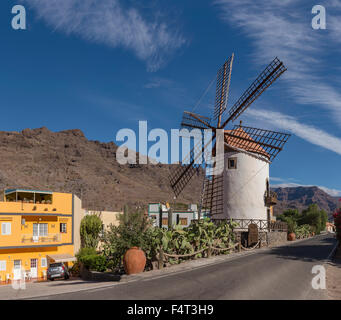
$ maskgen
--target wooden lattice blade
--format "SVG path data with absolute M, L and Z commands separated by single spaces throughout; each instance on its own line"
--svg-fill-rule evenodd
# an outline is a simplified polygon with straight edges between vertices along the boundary
M 280 151 L 281 151 L 291 135 L 290 134 L 261 129 L 249 127 L 242 126 L 238 125 L 240 126 L 235 126 L 233 130 L 225 130 L 225 142 L 232 147 L 243 150 L 249 152 L 254 153 L 266 158 L 271 162 L 273 161 Z
M 173 169 L 169 177 L 170 185 L 174 192 L 175 196 L 178 196 L 187 185 L 191 179 L 201 166 L 205 164 L 205 159 L 210 159 L 210 150 L 209 149 L 215 137 L 214 135 L 206 141 L 200 140 L 193 148 L 190 152 L 181 162 L 181 164 L 175 165 L 174 164 Z
M 231 76 L 233 62 L 234 58 L 234 54 L 233 54 L 224 64 L 218 71 L 217 75 L 216 94 L 214 110 L 213 119 L 219 119 L 218 126 L 220 126 L 220 120 L 222 115 L 225 111 L 227 107 L 229 92 Z
M 221 127 L 225 127 L 228 122 L 236 120 L 252 103 L 254 101 L 281 75 L 287 70 L 282 62 L 276 57 L 264 70 L 258 77 L 243 94 L 229 111 L 228 113 L 229 115 L 227 119 Z
M 181 125 L 182 128 L 197 129 L 206 129 L 211 128 L 210 124 L 211 120 L 210 118 L 191 112 L 185 111 L 183 114 Z

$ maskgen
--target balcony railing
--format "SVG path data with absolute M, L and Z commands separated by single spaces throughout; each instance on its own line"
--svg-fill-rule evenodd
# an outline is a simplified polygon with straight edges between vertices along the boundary
M 270 193 L 266 193 L 264 197 L 266 206 L 268 206 L 269 207 L 277 204 L 277 193 L 276 193 L 272 191 L 268 192 Z
M 61 240 L 61 234 L 48 234 L 44 236 L 35 236 L 31 234 L 24 234 L 23 236 L 22 234 L 21 242 L 24 243 L 28 243 L 32 244 L 37 243 L 43 243 L 60 242 Z

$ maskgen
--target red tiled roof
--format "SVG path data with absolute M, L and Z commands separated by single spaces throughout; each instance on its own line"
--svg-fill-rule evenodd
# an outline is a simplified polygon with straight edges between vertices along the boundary
M 270 158 L 269 154 L 255 141 L 241 128 L 236 128 L 238 129 L 229 130 L 225 130 L 225 142 L 233 147 L 239 148 L 249 152 L 254 153 L 260 154 L 267 157 L 268 158 Z M 229 134 L 235 135 L 232 137 Z M 246 139 L 248 140 L 243 140 Z

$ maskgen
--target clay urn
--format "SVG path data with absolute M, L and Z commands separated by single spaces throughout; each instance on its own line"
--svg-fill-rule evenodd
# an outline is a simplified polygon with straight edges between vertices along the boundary
M 137 274 L 143 272 L 146 264 L 146 257 L 144 251 L 137 247 L 131 247 L 125 254 L 123 259 L 124 263 L 124 267 L 126 274 L 130 275 L 131 274 Z
M 293 233 L 289 233 L 288 235 L 288 239 L 289 241 L 293 241 L 297 238 L 296 237 L 295 233 L 291 232 Z

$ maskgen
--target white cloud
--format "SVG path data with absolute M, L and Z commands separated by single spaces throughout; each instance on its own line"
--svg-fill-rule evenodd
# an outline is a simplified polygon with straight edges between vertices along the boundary
M 291 95 L 300 104 L 309 105 L 310 109 L 312 104 L 325 108 L 329 113 L 330 117 L 337 125 L 341 126 L 341 94 L 338 87 L 337 88 L 324 78 L 328 69 L 323 59 L 333 46 L 338 47 L 337 41 L 341 41 L 340 32 L 340 16 L 331 16 L 327 14 L 327 30 L 313 30 L 311 26 L 311 20 L 313 16 L 309 10 L 311 4 L 306 1 L 297 2 L 292 0 L 284 1 L 270 1 L 240 0 L 216 0 L 215 2 L 222 11 L 221 18 L 232 26 L 240 28 L 251 40 L 256 50 L 253 58 L 258 64 L 262 64 L 276 56 L 281 57 L 288 69 L 284 77 Z M 329 7 L 340 8 L 340 3 L 334 0 L 330 2 Z
M 152 77 L 149 82 L 144 85 L 144 88 L 151 89 L 153 89 L 163 87 L 168 87 L 172 85 L 173 85 L 173 81 L 170 80 L 165 78 L 157 77 Z
M 165 63 L 167 58 L 176 50 L 185 44 L 185 39 L 175 30 L 171 30 L 165 21 L 160 22 L 156 16 L 153 21 L 144 17 L 136 8 L 127 8 L 121 4 L 120 0 L 103 0 L 99 1 L 91 0 L 20 0 L 34 8 L 40 18 L 48 25 L 54 29 L 65 33 L 69 35 L 76 35 L 88 41 L 104 44 L 111 47 L 121 47 L 133 51 L 138 58 L 146 62 L 149 71 L 156 71 Z
M 307 185 L 298 184 L 294 183 L 283 183 L 279 184 L 272 185 L 270 186 L 274 188 L 278 187 L 285 188 L 304 187 L 317 187 L 325 192 L 330 195 L 334 197 L 336 197 L 341 196 L 341 190 L 333 189 L 328 188 L 323 186 Z
M 297 179 L 293 178 L 286 178 L 274 177 L 270 177 L 270 180 L 273 181 L 279 182 L 290 181 L 297 181 Z
M 283 130 L 287 130 L 301 138 L 311 143 L 334 152 L 341 155 L 341 138 L 336 137 L 322 130 L 309 125 L 303 124 L 297 121 L 294 117 L 283 114 L 279 112 L 275 112 L 267 110 L 256 109 L 248 109 L 247 114 L 253 117 L 253 118 L 266 124 Z

